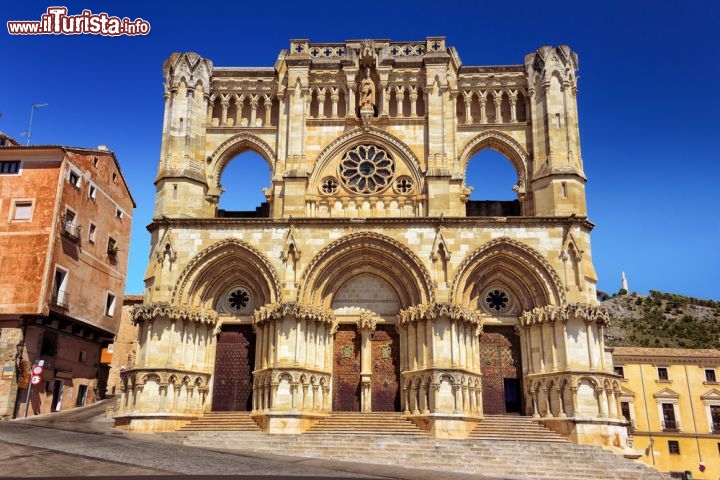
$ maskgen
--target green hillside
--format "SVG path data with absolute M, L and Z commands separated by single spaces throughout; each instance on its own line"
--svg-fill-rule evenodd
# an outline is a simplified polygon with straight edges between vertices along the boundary
M 720 348 L 720 302 L 712 300 L 704 300 L 651 290 L 649 296 L 634 294 L 619 294 L 602 302 L 610 312 L 612 320 L 611 325 L 605 332 L 607 346 L 669 347 L 674 348 Z

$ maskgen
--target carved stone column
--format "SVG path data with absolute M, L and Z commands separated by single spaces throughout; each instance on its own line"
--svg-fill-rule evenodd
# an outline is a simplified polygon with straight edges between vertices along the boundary
M 363 311 L 357 321 L 357 327 L 361 334 L 361 412 L 372 412 L 371 377 L 372 373 L 371 346 L 372 335 L 376 327 L 376 318 L 369 312 Z

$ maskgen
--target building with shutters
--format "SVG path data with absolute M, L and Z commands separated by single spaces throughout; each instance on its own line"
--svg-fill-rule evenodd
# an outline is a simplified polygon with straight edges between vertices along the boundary
M 673 472 L 679 479 L 682 472 L 689 471 L 697 478 L 717 478 L 720 474 L 720 386 L 718 379 L 720 364 L 720 351 L 711 349 L 654 348 L 635 347 L 611 347 L 615 371 L 621 379 L 621 412 L 628 422 L 634 449 L 643 453 L 641 460 L 662 472 Z
M 0 302 L 0 359 L 3 363 L 3 374 L 0 380 L 0 417 L 6 418 L 58 411 L 90 403 L 103 394 L 107 371 L 100 363 L 100 350 L 112 340 L 119 322 L 128 260 L 128 249 L 134 203 L 114 154 L 104 147 L 89 149 L 64 146 L 22 146 L 12 141 L 0 142 Z M 41 360 L 45 363 L 40 383 L 31 387 L 28 406 L 26 402 L 32 364 Z
M 516 65 L 468 67 L 442 36 L 411 42 L 372 40 L 323 43 L 293 39 L 271 67 L 221 67 L 194 53 L 175 53 L 164 63 L 165 108 L 154 217 L 150 226 L 152 251 L 145 278 L 144 302 L 132 313 L 140 333 L 135 366 L 124 374 L 115 424 L 136 431 L 173 430 L 211 411 L 248 411 L 268 433 L 298 433 L 335 411 L 400 412 L 437 437 L 463 438 L 487 413 L 519 413 L 532 416 L 578 442 L 626 447 L 626 428 L 619 404 L 620 384 L 602 342 L 607 313 L 598 306 L 585 197 L 585 177 L 579 141 L 576 89 L 577 55 L 567 46 L 539 48 Z M 219 208 L 220 197 L 235 186 L 222 177 L 227 166 L 252 150 L 265 160 L 271 181 L 263 190 L 265 202 L 252 212 L 235 212 Z M 514 201 L 472 200 L 466 172 L 481 167 L 473 159 L 488 148 L 502 154 L 517 173 Z

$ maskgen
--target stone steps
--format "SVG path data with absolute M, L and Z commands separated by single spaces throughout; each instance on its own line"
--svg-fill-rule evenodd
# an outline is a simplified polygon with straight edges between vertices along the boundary
M 602 448 L 563 442 L 535 441 L 524 439 L 498 441 L 494 439 L 477 439 L 455 440 L 435 439 L 425 435 L 401 435 L 371 434 L 357 435 L 346 426 L 344 434 L 316 432 L 310 435 L 268 435 L 260 433 L 223 431 L 215 432 L 182 432 L 184 444 L 238 450 L 238 444 L 243 446 L 241 450 L 298 457 L 319 458 L 390 465 L 500 477 L 508 480 L 550 478 L 560 480 L 667 480 L 670 476 L 663 475 L 639 462 L 626 459 Z
M 559 442 L 568 443 L 567 439 L 561 435 L 534 421 L 529 417 L 513 415 L 486 415 L 482 421 L 474 428 L 470 435 L 470 439 L 483 439 L 509 441 L 518 440 L 530 440 L 538 442 Z
M 204 431 L 230 431 L 253 432 L 261 432 L 260 428 L 251 416 L 249 412 L 210 412 L 197 419 L 192 421 L 179 429 L 181 432 Z
M 401 414 L 380 412 L 365 413 L 353 412 L 335 412 L 322 419 L 304 433 L 313 435 L 324 434 L 340 434 L 347 435 L 348 431 L 354 434 L 399 435 L 421 435 L 425 433 L 413 423 L 405 418 Z

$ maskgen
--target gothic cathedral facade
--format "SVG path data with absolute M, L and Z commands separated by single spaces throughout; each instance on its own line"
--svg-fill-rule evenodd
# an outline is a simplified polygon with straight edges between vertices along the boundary
M 462 438 L 488 413 L 518 413 L 532 416 L 579 443 L 600 443 L 624 447 L 627 435 L 619 405 L 620 386 L 602 342 L 607 315 L 598 305 L 585 196 L 585 178 L 580 150 L 576 96 L 577 55 L 566 46 L 541 48 L 526 56 L 523 64 L 504 66 L 465 66 L 442 36 L 414 42 L 370 40 L 325 44 L 293 39 L 270 68 L 218 67 L 194 53 L 174 54 L 164 63 L 165 107 L 154 216 L 150 226 L 152 250 L 145 278 L 144 302 L 132 314 L 139 328 L 139 347 L 134 364 L 124 375 L 115 423 L 135 431 L 170 431 L 210 411 L 248 411 L 267 433 L 299 433 L 333 411 L 399 411 L 436 437 Z M 220 182 L 225 168 L 235 157 L 248 150 L 265 158 L 271 176 L 263 205 L 253 212 L 230 212 L 218 208 L 220 196 L 233 185 Z M 472 157 L 487 148 L 502 153 L 517 171 L 516 201 L 471 201 L 465 174 Z

